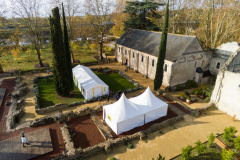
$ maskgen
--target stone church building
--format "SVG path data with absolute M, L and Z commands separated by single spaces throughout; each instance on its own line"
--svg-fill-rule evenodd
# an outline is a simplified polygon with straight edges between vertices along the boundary
M 189 80 L 194 80 L 200 84 L 203 84 L 208 82 L 211 75 L 213 74 L 217 74 L 220 67 L 229 59 L 230 53 L 218 49 L 205 51 L 202 48 L 198 40 L 195 36 L 191 36 L 172 34 L 167 34 L 167 44 L 165 61 L 164 66 L 164 70 L 163 85 L 166 87 L 172 87 L 184 83 Z M 142 30 L 128 29 L 119 39 L 116 44 L 115 56 L 117 59 L 117 61 L 153 80 L 154 80 L 156 71 L 156 67 L 157 63 L 161 33 L 159 32 L 146 31 Z

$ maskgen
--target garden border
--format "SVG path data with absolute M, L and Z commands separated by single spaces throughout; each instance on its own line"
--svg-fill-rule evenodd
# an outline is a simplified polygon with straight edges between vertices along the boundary
M 34 78 L 33 79 L 34 86 L 33 87 L 35 106 L 35 112 L 38 114 L 42 114 L 47 113 L 53 111 L 64 109 L 70 107 L 77 106 L 75 105 L 80 105 L 92 102 L 96 102 L 98 99 L 96 98 L 95 98 L 88 100 L 80 101 L 71 103 L 71 104 L 62 103 L 54 105 L 55 106 L 50 106 L 43 108 L 40 107 L 39 96 L 39 86 L 37 85 L 38 81 L 38 79 L 41 79 L 49 77 L 53 77 L 53 75 L 48 75 L 50 76 L 38 76 Z M 145 88 L 135 81 L 133 80 L 128 76 L 121 71 L 116 69 L 114 70 L 113 68 L 113 71 L 118 73 L 119 74 L 124 78 L 134 85 L 136 86 L 136 87 L 132 89 L 127 89 L 122 91 L 128 93 L 133 92 L 137 90 L 139 90 Z M 100 99 L 104 99 L 107 98 L 107 95 L 102 96 L 98 97 Z M 98 70 L 98 68 L 91 68 L 92 71 L 94 71 Z M 107 67 L 103 68 L 106 69 L 110 69 Z
M 180 101 L 176 99 L 167 93 L 163 93 L 163 95 L 170 99 L 181 106 L 185 109 L 188 110 L 190 115 L 193 116 L 197 117 L 200 116 L 203 111 L 208 109 L 209 108 L 214 107 L 214 103 L 215 102 L 211 101 L 205 105 L 201 107 L 194 109 L 189 108 L 189 107 Z

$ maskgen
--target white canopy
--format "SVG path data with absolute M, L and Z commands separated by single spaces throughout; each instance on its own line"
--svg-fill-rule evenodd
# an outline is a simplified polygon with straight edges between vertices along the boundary
M 103 109 L 104 110 L 103 114 L 103 118 L 106 122 L 112 129 L 117 135 L 134 128 L 140 126 L 144 124 L 144 115 L 143 111 L 139 109 L 136 105 L 132 103 L 126 98 L 124 94 L 122 94 L 121 98 L 116 102 L 112 104 L 104 106 Z
M 74 78 L 74 82 L 77 87 L 78 87 L 85 99 L 90 99 L 92 98 L 101 96 L 106 95 L 109 93 L 109 87 L 95 74 L 87 67 L 80 65 L 78 65 L 72 69 Z
M 139 109 L 143 111 L 145 114 L 145 123 L 146 123 L 150 122 L 159 118 L 167 115 L 168 105 L 168 104 L 164 102 L 155 96 L 151 91 L 149 87 L 145 90 L 145 92 L 138 96 L 130 99 L 128 100 L 130 101 L 139 107 Z

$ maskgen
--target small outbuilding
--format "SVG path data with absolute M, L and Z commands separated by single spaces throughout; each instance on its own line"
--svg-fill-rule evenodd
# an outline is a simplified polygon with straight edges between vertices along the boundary
M 74 83 L 76 87 L 78 87 L 85 99 L 92 99 L 92 98 L 101 96 L 106 95 L 109 93 L 109 86 L 102 81 L 96 74 L 92 72 L 92 70 L 85 66 L 79 65 L 72 69 L 73 73 Z

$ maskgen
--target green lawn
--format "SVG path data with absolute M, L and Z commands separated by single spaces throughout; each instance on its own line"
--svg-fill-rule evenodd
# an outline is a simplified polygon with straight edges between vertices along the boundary
M 94 72 L 97 76 L 109 86 L 109 90 L 114 90 L 115 93 L 120 90 L 123 90 L 135 88 L 137 86 L 135 86 L 120 75 L 117 73 L 113 73 L 108 75 L 99 73 L 100 72 Z
M 13 70 L 24 70 L 22 71 L 33 69 L 35 64 L 38 64 L 38 60 L 37 55 L 38 54 L 34 53 L 34 49 L 32 49 L 32 53 L 28 54 L 25 53 L 25 51 L 22 51 L 19 56 L 20 57 L 13 57 L 10 52 L 6 55 L 2 55 L 0 58 L 0 61 L 3 67 L 3 70 L 6 72 Z M 76 51 L 74 51 L 74 58 L 78 60 L 82 63 L 97 61 L 91 56 L 98 53 L 96 53 L 90 49 L 88 49 L 85 47 L 78 47 L 80 48 Z M 41 49 L 41 58 L 43 63 L 48 63 L 52 68 L 52 56 L 53 56 L 52 52 L 51 47 L 48 47 Z
M 78 88 L 76 86 L 74 89 L 75 94 L 70 96 L 69 98 L 63 98 L 58 96 L 55 90 L 55 88 L 53 78 L 51 78 L 51 81 L 47 82 L 46 83 L 45 79 L 40 79 L 38 83 L 39 87 L 40 101 L 40 106 L 43 107 L 53 106 L 53 105 L 61 103 L 67 103 L 69 104 L 75 102 L 82 101 L 85 99 L 84 98 Z M 96 72 L 94 73 L 107 84 L 112 91 L 113 89 L 115 93 L 120 90 L 124 90 L 137 87 L 122 77 L 117 73 L 115 73 L 107 75 Z
M 46 80 L 44 79 L 40 79 L 38 83 L 39 87 L 39 96 L 40 94 L 39 102 L 40 100 L 40 105 L 42 108 L 55 105 L 56 104 L 63 103 L 67 103 L 69 104 L 73 102 L 82 101 L 84 100 L 84 98 L 81 93 L 77 87 L 74 87 L 74 92 L 76 93 L 72 95 L 68 98 L 63 98 L 58 96 L 55 90 L 54 82 L 52 76 L 51 79 L 49 82 L 44 81 Z

